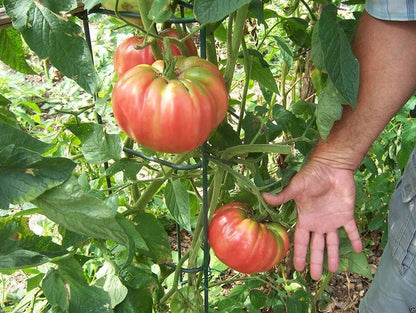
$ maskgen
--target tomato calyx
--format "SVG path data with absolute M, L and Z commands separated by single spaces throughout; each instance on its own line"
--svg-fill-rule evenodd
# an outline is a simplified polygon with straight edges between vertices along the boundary
M 175 68 L 177 61 L 177 57 L 174 57 L 171 50 L 170 45 L 170 41 L 169 37 L 164 37 L 163 40 L 163 45 L 165 48 L 164 64 L 163 75 L 166 78 L 170 80 L 176 78 L 175 72 Z

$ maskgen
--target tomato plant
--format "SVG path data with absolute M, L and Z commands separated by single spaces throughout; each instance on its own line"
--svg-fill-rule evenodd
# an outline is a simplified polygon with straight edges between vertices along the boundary
M 154 56 L 150 45 L 148 45 L 141 47 L 145 42 L 145 37 L 141 36 L 133 36 L 124 40 L 116 49 L 113 60 L 115 70 L 118 76 L 120 76 L 135 65 L 144 64 L 152 64 L 157 60 Z M 170 43 L 170 49 L 173 56 L 187 55 L 188 56 L 197 56 L 198 52 L 194 42 L 190 37 L 185 42 L 185 53 L 183 53 L 178 46 L 173 43 Z M 169 37 L 179 39 L 179 32 L 175 29 L 170 28 L 162 31 L 159 35 L 161 37 Z M 160 47 L 164 50 L 163 42 L 160 38 L 158 41 Z
M 300 273 L 293 270 L 290 253 L 271 270 L 251 275 L 230 272 L 208 247 L 205 234 L 206 216 L 217 222 L 222 204 L 248 203 L 252 214 L 262 220 L 281 221 L 290 230 L 297 218 L 294 202 L 285 203 L 278 210 L 264 203 L 262 192 L 279 192 L 308 156 L 316 139 L 327 135 L 344 104 L 354 105 L 357 68 L 348 49 L 360 11 L 360 5 L 350 6 L 342 0 L 342 10 L 336 11 L 340 2 L 243 0 L 239 1 L 186 0 L 182 1 L 118 0 L 119 21 L 102 17 L 115 14 L 96 7 L 102 2 L 115 12 L 115 0 L 47 1 L 0 0 L 0 151 L 0 311 L 139 313 L 202 311 L 202 305 L 215 312 L 319 312 L 318 305 L 326 295 L 330 274 L 318 282 L 311 281 L 307 271 Z M 394 186 L 385 187 L 385 181 L 393 181 L 399 174 L 415 134 L 413 117 L 408 116 L 414 105 L 399 115 L 404 128 L 392 125 L 397 137 L 386 134 L 366 159 L 357 176 L 357 212 L 364 235 L 375 229 L 383 229 L 389 195 Z M 275 223 L 261 224 L 231 209 L 226 212 L 241 222 L 211 230 L 211 245 L 223 247 L 224 260 L 248 259 L 241 252 L 260 249 L 260 241 L 269 241 L 268 250 L 241 270 L 267 270 L 266 259 L 271 264 L 283 256 L 288 244 L 286 229 Z M 123 39 L 136 35 L 147 42 L 133 41 L 134 53 L 142 52 L 150 46 L 156 60 L 169 59 L 166 52 L 194 55 L 194 46 L 187 49 L 184 34 L 189 34 L 210 62 L 194 57 L 180 57 L 175 66 L 164 68 L 162 60 L 146 65 L 136 65 L 121 76 L 114 87 L 113 53 Z M 364 253 L 353 254 L 346 235 L 340 239 L 340 268 L 371 278 Z M 233 227 L 249 237 L 237 249 L 225 248 L 223 231 Z M 173 155 L 146 150 L 140 143 L 156 150 L 180 152 L 195 148 L 208 137 L 205 148 Z M 28 279 L 16 289 L 8 289 L 14 277 Z M 174 33 L 163 36 L 166 26 L 182 31 L 179 40 Z M 6 13 L 14 27 L 3 29 Z M 115 67 L 134 57 L 130 55 L 115 63 Z M 138 143 L 120 132 L 117 123 Z M 88 42 L 88 24 L 94 40 Z M 129 20 L 140 12 L 141 20 Z M 113 90 L 114 115 L 110 96 Z
M 282 260 L 286 254 L 289 248 L 289 238 L 287 233 L 283 226 L 278 223 L 259 223 L 247 216 L 246 207 L 243 203 L 230 203 L 222 206 L 216 210 L 213 216 L 208 229 L 208 234 L 209 242 L 216 255 L 223 263 L 236 270 L 243 273 L 252 273 L 268 271 Z
M 163 75 L 164 67 L 164 62 L 160 60 L 155 62 L 152 66 L 143 64 L 135 67 L 125 73 L 115 85 L 112 94 L 113 112 L 120 127 L 129 136 L 144 146 L 157 151 L 175 153 L 180 153 L 193 150 L 203 143 L 224 118 L 228 107 L 228 97 L 223 78 L 216 66 L 201 58 L 195 57 L 179 57 L 176 62 L 170 78 Z

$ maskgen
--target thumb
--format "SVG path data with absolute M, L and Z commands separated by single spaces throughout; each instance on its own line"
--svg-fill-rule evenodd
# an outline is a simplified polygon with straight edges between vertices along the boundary
M 285 203 L 294 198 L 295 194 L 291 187 L 290 183 L 288 186 L 284 188 L 281 192 L 276 195 L 275 195 L 268 193 L 264 193 L 262 194 L 265 201 L 269 204 L 275 206 Z

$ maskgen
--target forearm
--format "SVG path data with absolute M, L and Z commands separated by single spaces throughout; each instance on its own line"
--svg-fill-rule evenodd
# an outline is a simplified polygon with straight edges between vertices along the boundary
M 353 111 L 349 106 L 345 106 L 341 120 L 336 122 L 326 141 L 320 141 L 315 148 L 311 158 L 330 162 L 337 167 L 353 170 L 358 167 L 371 145 L 389 121 L 405 103 L 416 89 L 416 22 L 389 22 L 378 20 L 364 13 L 361 19 L 354 45 L 354 52 L 360 64 L 360 84 L 356 110 Z

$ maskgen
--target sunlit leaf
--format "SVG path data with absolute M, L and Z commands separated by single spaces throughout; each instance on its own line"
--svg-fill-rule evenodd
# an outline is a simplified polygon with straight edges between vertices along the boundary
M 169 181 L 166 187 L 165 194 L 166 204 L 173 217 L 176 221 L 181 227 L 190 231 L 191 230 L 190 219 L 190 211 L 189 198 L 186 187 L 182 182 L 178 181 Z
M 90 94 L 94 94 L 98 88 L 98 79 L 93 64 L 90 50 L 86 41 L 82 36 L 82 29 L 76 24 L 64 16 L 59 14 L 69 11 L 77 6 L 77 0 L 65 1 L 49 1 L 21 0 L 17 1 L 13 0 L 4 0 L 4 5 L 6 12 L 12 20 L 14 28 L 20 31 L 25 41 L 32 50 L 42 59 L 49 58 L 50 62 L 66 76 L 74 80 Z

